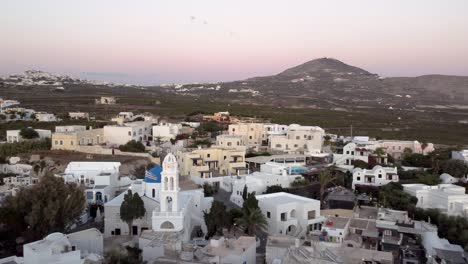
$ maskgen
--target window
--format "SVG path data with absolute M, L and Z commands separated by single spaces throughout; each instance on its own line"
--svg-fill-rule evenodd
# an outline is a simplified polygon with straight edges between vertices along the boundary
M 390 230 L 384 230 L 384 235 L 389 236 L 393 235 L 392 234 L 392 231 Z
M 249 139 L 252 139 L 252 136 L 249 136 Z
M 296 136 L 296 140 L 299 140 L 300 138 L 300 136 Z
M 207 158 L 211 158 L 209 157 L 211 156 L 208 152 L 207 157 Z
M 360 177 L 357 177 L 356 180 L 359 181 L 360 181 Z
M 235 129 L 233 127 L 232 132 L 235 132 Z
M 312 211 L 308 211 L 308 219 L 310 220 L 311 219 L 315 219 L 316 218 L 316 214 L 315 210 L 310 210 Z
M 312 136 L 308 136 L 308 140 L 311 140 L 313 137 Z
M 227 158 L 227 156 L 224 156 L 224 160 L 228 159 Z
M 287 219 L 287 213 L 281 213 L 281 221 L 286 221 Z
M 128 133 L 128 136 L 131 136 L 132 134 L 132 132 L 130 130 Z
M 276 144 L 275 147 L 277 148 L 281 148 L 282 147 L 281 144 Z
M 351 155 L 354 155 L 354 151 L 351 151 Z
M 61 139 L 60 141 L 60 145 L 63 145 L 63 141 Z
M 378 174 L 378 178 L 382 178 L 382 174 Z
M 74 142 L 72 141 L 70 141 L 70 145 L 74 145 Z
M 58 145 L 58 140 L 55 140 L 55 145 Z
M 294 147 L 297 148 L 298 146 L 298 144 L 294 144 Z
M 267 211 L 267 218 L 271 218 L 271 216 L 270 212 Z
M 349 154 L 349 151 L 346 151 L 346 154 Z
M 231 146 L 232 144 L 233 143 L 229 142 L 228 141 L 227 146 Z

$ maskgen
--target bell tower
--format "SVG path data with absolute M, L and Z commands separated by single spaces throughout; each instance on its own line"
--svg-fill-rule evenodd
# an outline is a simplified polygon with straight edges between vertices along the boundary
M 178 206 L 179 190 L 178 166 L 176 158 L 173 154 L 169 153 L 164 159 L 162 166 L 163 168 L 161 175 L 160 205 L 160 212 L 178 212 L 179 210 Z

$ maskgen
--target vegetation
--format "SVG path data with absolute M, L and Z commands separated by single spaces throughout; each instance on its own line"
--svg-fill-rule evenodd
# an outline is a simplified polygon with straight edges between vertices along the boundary
M 212 204 L 211 208 L 209 212 L 204 211 L 204 219 L 206 223 L 208 231 L 207 236 L 211 237 L 215 235 L 222 235 L 223 228 L 228 228 L 230 225 L 230 219 L 226 213 L 226 206 L 222 202 L 214 200 Z
M 129 235 L 131 235 L 132 229 L 132 225 L 134 220 L 141 218 L 145 215 L 146 211 L 144 205 L 144 203 L 138 193 L 133 194 L 131 190 L 128 190 L 127 194 L 125 194 L 124 199 L 121 205 L 120 210 L 120 217 L 123 221 L 127 223 L 129 228 Z
M 250 152 L 246 153 L 245 157 L 247 158 L 259 156 L 271 156 L 271 153 L 267 152 Z
M 355 167 L 363 169 L 369 169 L 369 167 L 368 163 L 364 162 L 366 161 L 358 160 L 354 160 L 353 164 L 354 166 Z
M 279 185 L 270 185 L 272 186 L 267 186 L 265 193 L 266 194 L 282 192 L 288 192 L 288 190 L 284 188 Z
M 291 187 L 295 188 L 298 187 L 306 186 L 310 184 L 307 180 L 301 177 L 297 177 L 291 184 Z
M 120 151 L 125 152 L 129 152 L 142 153 L 146 151 L 144 144 L 138 141 L 132 140 L 123 145 L 120 145 L 119 148 Z
M 446 160 L 441 163 L 441 172 L 450 174 L 452 176 L 457 178 L 461 178 L 465 176 L 468 172 L 468 167 L 463 161 L 459 160 L 458 160 L 448 159 L 450 160 Z
M 400 183 L 404 184 L 415 183 L 420 183 L 430 185 L 435 185 L 439 184 L 440 180 L 438 175 L 434 174 L 429 171 L 419 170 L 413 170 L 405 171 L 400 168 L 399 167 L 398 172 Z
M 325 190 L 328 186 L 331 183 L 336 180 L 336 177 L 333 176 L 330 169 L 326 169 L 326 170 L 321 171 L 318 176 L 318 181 L 320 185 L 320 198 L 321 202 L 323 202 L 324 194 L 325 194 Z
M 430 156 L 425 155 L 416 153 L 407 153 L 403 155 L 402 164 L 404 166 L 419 167 L 430 168 L 432 164 Z
M 22 138 L 27 139 L 32 139 L 39 138 L 39 136 L 38 132 L 31 128 L 22 128 L 19 133 Z
M 437 209 L 426 209 L 416 208 L 417 198 L 403 192 L 403 187 L 398 183 L 390 183 L 381 188 L 379 201 L 382 206 L 397 210 L 404 210 L 409 212 L 414 220 L 429 221 L 438 227 L 438 236 L 448 239 L 452 243 L 460 245 L 466 250 L 468 249 L 468 219 L 461 216 L 448 216 Z
M 124 248 L 115 248 L 108 252 L 104 260 L 104 264 L 127 264 L 140 263 L 142 262 L 141 257 L 141 251 L 139 248 L 129 247 L 131 246 L 127 246 Z
M 203 186 L 203 190 L 206 197 L 210 197 L 214 195 L 214 194 L 218 192 L 218 189 L 214 186 L 213 185 L 208 183 L 204 183 Z
M 258 229 L 262 230 L 266 230 L 268 225 L 265 217 L 261 211 L 258 205 L 258 201 L 255 196 L 255 192 L 249 193 L 245 191 L 243 194 L 247 193 L 246 197 L 244 200 L 242 210 L 242 217 L 236 218 L 236 224 L 241 228 L 249 235 L 255 235 Z M 246 190 L 246 187 L 243 189 Z
M 0 222 L 13 230 L 17 238 L 23 235 L 30 240 L 34 240 L 42 238 L 46 235 L 55 232 L 66 232 L 68 227 L 82 214 L 85 206 L 85 198 L 83 194 L 83 190 L 75 184 L 66 184 L 62 178 L 57 177 L 50 175 L 45 175 L 39 183 L 30 187 L 20 189 L 16 195 L 7 197 L 5 201 L 0 208 Z
M 51 143 L 50 139 L 41 139 L 43 140 L 33 141 L 25 141 L 13 143 L 10 143 L 0 144 L 0 157 L 9 157 L 14 156 L 20 154 L 25 154 L 30 153 L 37 150 L 49 150 L 51 147 Z

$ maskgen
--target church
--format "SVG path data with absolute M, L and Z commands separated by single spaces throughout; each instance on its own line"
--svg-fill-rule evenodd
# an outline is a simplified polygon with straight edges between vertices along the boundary
M 179 187 L 179 173 L 178 164 L 176 158 L 173 154 L 168 154 L 165 158 L 162 164 L 162 168 L 158 165 L 146 172 L 144 180 L 137 180 L 133 182 L 129 188 L 134 193 L 138 193 L 143 201 L 146 211 L 145 216 L 134 221 L 130 231 L 126 222 L 120 220 L 120 208 L 127 190 L 122 193 L 104 205 L 105 219 L 104 218 L 105 229 L 104 236 L 107 237 L 121 235 L 127 235 L 140 236 L 140 241 L 145 244 L 145 238 L 154 237 L 176 237 L 178 242 L 185 242 L 190 240 L 192 234 L 197 227 L 204 233 L 206 233 L 206 225 L 203 216 L 203 211 L 210 210 L 213 198 L 209 197 L 204 197 L 204 193 L 202 189 L 181 191 Z

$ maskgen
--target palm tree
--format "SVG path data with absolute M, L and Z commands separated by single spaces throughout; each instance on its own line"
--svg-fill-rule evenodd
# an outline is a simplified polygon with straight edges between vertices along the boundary
M 374 150 L 373 154 L 377 155 L 378 159 L 378 164 L 383 162 L 382 161 L 381 158 L 385 156 L 386 152 L 384 148 L 380 147 L 379 147 Z
M 236 219 L 236 224 L 240 227 L 245 230 L 245 232 L 249 235 L 253 235 L 255 234 L 257 229 L 264 230 L 266 230 L 268 226 L 267 220 L 259 208 L 249 210 L 245 210 L 242 217 Z
M 318 181 L 320 185 L 320 199 L 322 203 L 323 201 L 323 197 L 325 192 L 325 188 L 332 182 L 337 178 L 331 174 L 331 169 L 327 169 L 322 171 L 321 171 L 318 176 Z

